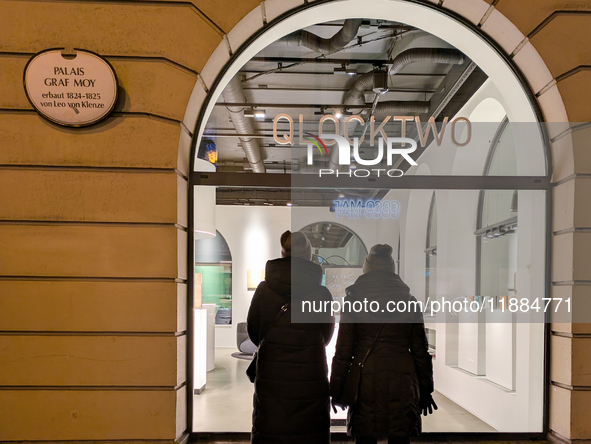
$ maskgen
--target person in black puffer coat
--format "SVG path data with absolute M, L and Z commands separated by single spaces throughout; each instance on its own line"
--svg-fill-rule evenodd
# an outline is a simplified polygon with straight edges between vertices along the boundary
M 334 318 L 328 314 L 317 323 L 291 323 L 291 304 L 286 312 L 272 325 L 282 307 L 291 300 L 292 292 L 311 300 L 332 301 L 331 293 L 321 285 L 322 270 L 320 266 L 311 262 L 311 244 L 303 233 L 286 231 L 281 237 L 283 258 L 267 261 L 265 280 L 260 283 L 253 297 L 247 319 L 247 328 L 250 339 L 259 347 L 253 406 L 253 424 L 251 438 L 252 444 L 328 444 L 330 440 L 330 413 L 328 371 L 325 348 L 332 336 L 334 328 Z
M 357 444 L 376 444 L 378 438 L 388 438 L 388 444 L 408 444 L 410 436 L 417 436 L 421 430 L 421 410 L 425 415 L 438 408 L 432 399 L 433 385 L 432 359 L 429 354 L 422 313 L 418 310 L 410 310 L 400 313 L 374 313 L 370 312 L 353 313 L 343 312 L 339 329 L 335 355 L 332 364 L 330 390 L 334 405 L 339 405 L 339 398 L 342 394 L 347 372 L 353 360 L 357 366 L 377 338 L 361 373 L 357 402 L 348 412 L 347 427 L 349 435 L 355 437 Z M 409 292 L 409 288 L 394 271 L 391 246 L 378 244 L 371 248 L 363 267 L 363 273 L 354 284 L 346 289 L 345 301 L 378 301 L 381 309 L 385 309 L 388 301 L 417 301 Z

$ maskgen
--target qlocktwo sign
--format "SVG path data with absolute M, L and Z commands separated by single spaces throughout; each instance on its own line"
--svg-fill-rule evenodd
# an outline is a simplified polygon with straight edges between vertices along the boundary
M 401 177 L 405 171 L 395 168 L 388 169 L 380 168 L 365 169 L 358 166 L 372 166 L 381 164 L 385 158 L 388 166 L 392 166 L 394 162 L 394 156 L 399 156 L 411 166 L 418 165 L 411 155 L 417 150 L 418 144 L 416 140 L 405 136 L 407 132 L 407 124 L 415 124 L 419 142 L 422 148 L 426 148 L 429 142 L 430 132 L 438 146 L 442 145 L 447 127 L 451 133 L 451 143 L 457 147 L 464 147 L 470 144 L 472 137 L 472 124 L 468 118 L 459 117 L 450 122 L 449 118 L 445 117 L 442 122 L 436 123 L 433 117 L 423 124 L 418 116 L 388 116 L 381 122 L 376 122 L 372 115 L 368 123 L 360 115 L 353 115 L 342 119 L 332 115 L 326 115 L 319 120 L 319 137 L 311 133 L 303 131 L 303 115 L 299 114 L 299 145 L 307 145 L 307 165 L 314 165 L 315 146 L 321 156 L 331 157 L 335 164 L 339 166 L 345 165 L 349 167 L 348 171 L 340 171 L 336 169 L 322 168 L 318 170 L 319 177 L 329 175 L 344 176 L 362 178 L 373 176 Z M 297 138 L 294 128 L 294 119 L 288 114 L 283 113 L 277 115 L 273 121 L 273 137 L 275 142 L 281 145 L 294 145 Z M 364 125 L 369 124 L 369 140 L 370 150 L 376 156 L 372 159 L 363 159 L 360 154 L 360 146 L 365 138 L 365 130 L 361 138 L 355 137 L 351 141 L 348 135 L 350 123 L 358 123 Z M 385 127 L 392 117 L 392 122 L 397 121 L 401 123 L 400 137 L 395 137 L 391 134 L 386 134 Z M 289 132 L 279 137 L 278 123 L 281 119 L 289 121 Z M 324 121 L 332 121 L 335 126 L 335 133 L 323 133 L 323 125 Z M 328 139 L 335 145 L 336 157 L 329 153 L 325 144 Z M 459 140 L 459 134 L 465 132 L 457 129 L 458 125 L 464 125 L 466 130 L 463 140 Z M 344 131 L 340 135 L 339 126 L 344 122 Z M 378 143 L 376 149 L 372 150 L 376 138 Z
M 91 52 L 82 50 L 76 50 L 70 54 L 64 54 L 62 49 L 50 49 L 37 54 L 30 59 L 25 68 L 24 75 L 24 84 L 27 97 L 35 109 L 45 118 L 60 125 L 72 127 L 79 127 L 91 125 L 98 122 L 107 117 L 114 107 L 117 99 L 117 78 L 113 68 L 105 59 Z

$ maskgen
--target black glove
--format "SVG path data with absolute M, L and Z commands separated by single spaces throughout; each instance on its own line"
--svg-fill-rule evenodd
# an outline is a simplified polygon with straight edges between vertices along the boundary
M 346 407 L 339 405 L 338 405 L 334 403 L 334 399 L 331 399 L 331 405 L 333 410 L 336 415 L 337 411 L 337 406 L 341 408 L 344 412 L 346 409 Z
M 439 408 L 438 407 L 433 399 L 431 394 L 422 393 L 420 396 L 419 406 L 421 411 L 424 416 L 426 416 L 433 413 L 433 410 L 437 410 Z

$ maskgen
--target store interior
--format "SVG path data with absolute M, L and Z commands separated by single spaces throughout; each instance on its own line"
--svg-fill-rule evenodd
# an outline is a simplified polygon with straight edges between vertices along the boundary
M 312 25 L 262 47 L 220 91 L 197 141 L 195 171 L 254 175 L 258 173 L 292 175 L 291 188 L 232 184 L 193 187 L 195 245 L 194 292 L 193 432 L 250 432 L 253 386 L 244 374 L 252 353 L 244 327 L 250 302 L 258 283 L 264 279 L 265 262 L 281 256 L 280 235 L 286 230 L 305 232 L 313 247 L 313 260 L 323 268 L 323 284 L 339 299 L 360 274 L 367 251 L 378 242 L 393 246 L 396 270 L 418 300 L 428 305 L 434 301 L 450 300 L 491 301 L 479 313 L 437 316 L 425 312 L 425 326 L 434 365 L 435 399 L 440 409 L 423 420 L 423 432 L 473 432 L 542 433 L 544 402 L 544 324 L 537 319 L 520 317 L 501 307 L 510 298 L 530 298 L 545 294 L 547 195 L 546 190 L 458 187 L 449 177 L 547 176 L 545 141 L 524 91 L 518 98 L 493 70 L 486 71 L 445 40 L 409 24 L 372 19 L 338 20 Z M 313 167 L 306 163 L 307 144 L 279 144 L 276 133 L 289 134 L 287 118 L 274 129 L 273 122 L 279 113 L 290 115 L 303 131 L 320 135 L 319 120 L 327 114 L 325 132 L 337 132 L 336 124 L 357 111 L 367 122 L 372 115 L 378 124 L 388 115 L 420 115 L 421 121 L 466 118 L 472 125 L 458 125 L 457 130 L 434 135 L 413 154 L 416 166 L 400 158 L 393 164 L 407 176 L 438 177 L 432 188 L 397 187 L 394 179 L 388 188 L 356 187 L 354 178 L 343 188 L 305 186 L 312 175 L 318 176 L 318 168 L 335 168 L 332 156 L 316 156 Z M 365 105 L 352 110 L 345 99 L 363 72 L 388 72 L 385 86 L 364 91 Z M 419 48 L 454 50 L 462 58 L 428 59 L 408 64 L 393 74 L 390 68 L 403 52 Z M 355 35 L 341 48 L 328 53 L 312 44 L 311 33 L 328 40 L 337 33 Z M 347 127 L 351 138 L 369 135 L 369 125 L 359 124 Z M 344 431 L 345 412 L 337 412 L 333 417 L 333 431 Z M 400 134 L 401 124 L 393 120 L 384 125 L 385 134 Z M 360 153 L 370 159 L 376 155 L 367 138 Z M 327 348 L 329 367 L 337 332 Z M 421 140 L 420 128 L 409 136 Z M 469 139 L 470 143 L 459 147 L 456 141 Z

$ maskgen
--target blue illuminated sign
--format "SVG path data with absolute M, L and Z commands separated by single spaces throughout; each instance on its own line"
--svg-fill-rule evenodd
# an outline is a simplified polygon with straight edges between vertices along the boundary
M 335 212 L 338 219 L 346 218 L 351 219 L 359 219 L 362 217 L 368 219 L 397 219 L 400 214 L 400 205 L 398 201 L 394 200 L 368 200 L 364 201 L 361 199 L 341 199 L 333 201 Z

